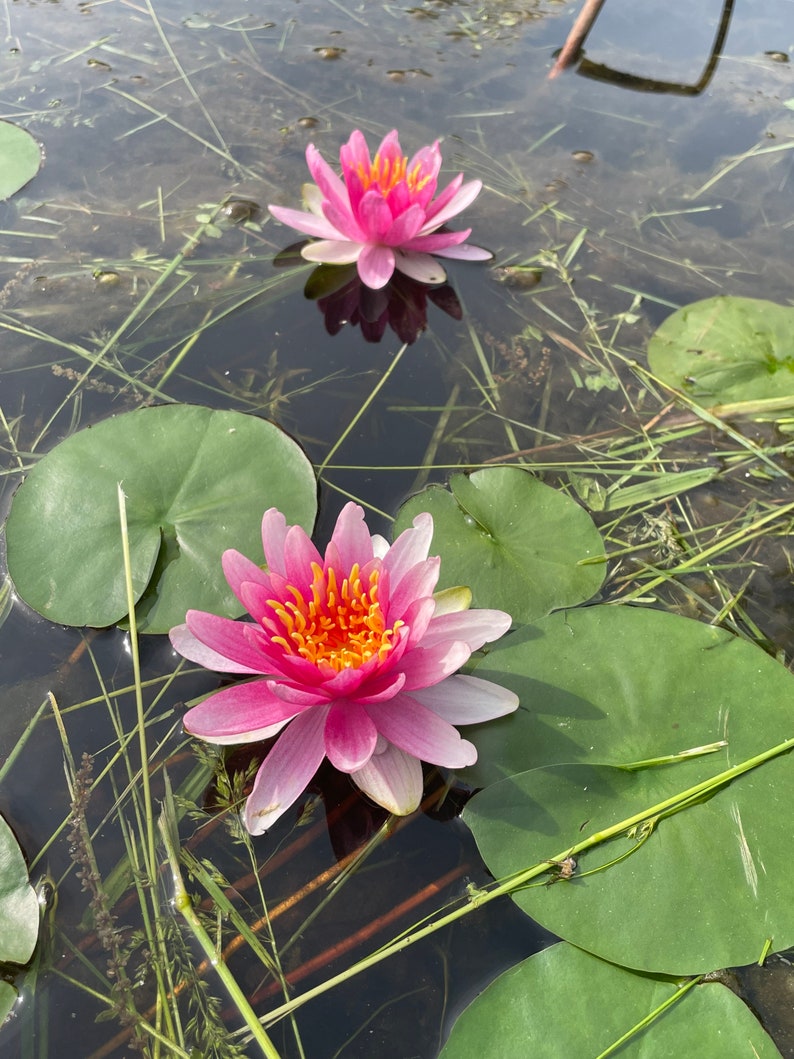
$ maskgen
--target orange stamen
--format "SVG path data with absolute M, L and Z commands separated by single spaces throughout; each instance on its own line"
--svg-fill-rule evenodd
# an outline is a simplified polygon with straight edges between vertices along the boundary
M 384 196 L 401 181 L 405 181 L 411 193 L 416 193 L 423 189 L 430 179 L 430 174 L 422 176 L 422 169 L 421 164 L 417 164 L 408 172 L 408 158 L 404 156 L 397 159 L 384 157 L 378 151 L 370 165 L 363 163 L 359 164 L 356 171 L 364 190 L 368 190 L 371 186 L 376 186 Z
M 366 585 L 362 582 L 359 565 L 355 564 L 339 586 L 336 572 L 332 567 L 325 571 L 316 563 L 312 563 L 313 580 L 305 594 L 291 584 L 287 590 L 292 599 L 268 601 L 272 617 L 280 628 L 281 633 L 270 638 L 289 654 L 296 654 L 318 666 L 327 665 L 337 672 L 347 668 L 357 668 L 376 656 L 383 661 L 394 646 L 395 634 L 404 623 L 399 620 L 389 630 L 385 626 L 385 619 L 378 597 L 378 569 L 373 570 Z

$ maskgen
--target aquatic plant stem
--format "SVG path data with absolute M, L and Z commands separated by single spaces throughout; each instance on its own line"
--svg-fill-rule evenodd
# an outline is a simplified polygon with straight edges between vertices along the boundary
M 641 811 L 603 830 L 598 831 L 547 859 L 511 875 L 487 888 L 469 892 L 463 904 L 419 929 L 401 936 L 345 971 L 328 979 L 319 985 L 297 996 L 290 1002 L 272 1010 L 262 1019 L 268 1026 L 305 1003 L 460 919 L 471 912 L 501 897 L 511 895 L 556 865 L 587 850 L 620 836 L 643 823 L 656 824 L 660 819 L 700 803 L 705 796 L 714 793 L 742 775 L 777 757 L 794 749 L 794 738 L 790 738 L 770 749 Z
M 141 681 L 140 659 L 132 575 L 125 495 L 121 483 L 117 483 L 117 490 L 125 580 L 126 599 L 128 610 L 129 633 L 135 695 L 137 725 L 141 764 L 141 778 L 144 807 L 143 827 L 145 831 L 145 843 L 142 838 L 146 876 L 152 896 L 156 893 L 157 869 L 154 822 L 149 772 L 149 757 L 146 736 L 146 722 Z M 154 910 L 154 930 L 149 933 L 155 952 L 153 963 L 160 996 L 165 998 L 168 992 L 164 969 L 168 964 L 161 932 L 157 924 L 157 909 L 155 905 Z M 162 1012 L 168 1035 L 172 1040 L 176 1035 L 172 1013 L 167 1004 L 162 1003 Z M 141 907 L 145 923 L 149 918 L 142 899 Z
M 617 1040 L 610 1045 L 595 1058 L 598 1059 L 606 1059 L 613 1054 L 625 1043 L 653 1022 L 673 1005 L 677 1003 L 695 986 L 702 980 L 703 976 L 699 975 L 684 983 L 676 992 L 637 1023 Z
M 317 479 L 321 479 L 334 455 L 342 445 L 395 370 L 408 347 L 407 342 L 401 347 L 380 379 L 369 395 L 327 454 L 325 458 L 317 471 Z
M 159 826 L 171 870 L 174 889 L 174 905 L 181 915 L 210 963 L 214 968 L 263 1055 L 269 1059 L 281 1059 L 279 1054 L 250 1005 L 245 995 L 198 917 L 183 880 L 178 855 L 178 841 L 169 784 L 167 783 L 164 805 L 159 820 Z

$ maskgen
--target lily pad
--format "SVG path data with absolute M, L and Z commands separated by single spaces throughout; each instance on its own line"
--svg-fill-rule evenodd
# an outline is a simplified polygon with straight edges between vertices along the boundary
M 648 359 L 652 370 L 659 378 L 704 404 L 710 405 L 788 397 L 794 402 L 794 348 L 791 337 L 794 332 L 794 308 L 761 299 L 727 296 L 718 296 L 691 304 L 675 312 L 662 323 L 650 340 L 648 347 Z
M 0 816 L 0 963 L 9 963 L 23 965 L 29 961 L 35 948 L 39 927 L 39 906 L 35 892 L 29 882 L 26 863 L 12 830 L 4 819 Z M 0 1003 L 8 1002 L 9 996 L 0 997 Z
M 657 976 L 641 976 L 595 958 L 569 945 L 556 944 L 499 976 L 461 1015 L 438 1059 L 553 1059 L 602 1055 L 650 1014 L 679 996 L 660 1016 L 638 1031 L 615 1053 L 627 1059 L 668 1059 L 672 1056 L 696 1056 L 700 1059 L 723 1059 L 735 1056 L 779 1059 L 780 1053 L 746 1005 L 728 988 L 717 982 L 702 983 L 681 994 L 679 984 Z
M 275 425 L 251 415 L 184 405 L 139 409 L 107 420 L 68 438 L 37 463 L 16 493 L 6 527 L 9 570 L 18 593 L 32 608 L 53 621 L 69 625 L 108 626 L 126 617 L 127 609 L 116 483 L 121 483 L 126 497 L 134 593 L 140 631 L 160 633 L 183 621 L 187 608 L 204 609 L 235 618 L 242 610 L 223 577 L 220 560 L 223 550 L 233 547 L 257 561 L 263 561 L 260 531 L 262 513 L 272 505 L 310 532 L 316 512 L 316 483 L 310 463 L 299 446 Z
M 18 994 L 15 988 L 10 984 L 4 981 L 0 981 L 0 1023 L 5 1020 L 12 1010 L 17 999 Z
M 508 638 L 475 671 L 516 689 L 522 704 L 511 725 L 498 721 L 473 733 L 483 762 L 492 754 L 496 763 L 482 769 L 507 775 L 521 761 L 528 770 L 493 784 L 472 799 L 463 814 L 490 869 L 498 878 L 556 856 L 579 842 L 791 738 L 794 680 L 785 668 L 754 645 L 715 628 L 670 614 L 620 606 L 587 608 L 550 617 Z M 790 807 L 794 799 L 794 762 L 788 753 L 749 771 L 712 796 L 670 816 L 660 816 L 647 836 L 627 832 L 581 855 L 574 878 L 523 890 L 514 897 L 521 908 L 557 935 L 608 960 L 637 969 L 683 975 L 756 961 L 768 938 L 776 950 L 794 945 L 794 909 L 790 897 Z M 725 740 L 718 751 L 642 767 L 643 762 Z
M 576 605 L 592 597 L 600 589 L 605 573 L 605 564 L 579 565 L 581 560 L 604 557 L 603 541 L 586 511 L 568 496 L 546 485 L 522 469 L 507 467 L 487 469 L 452 476 L 448 489 L 433 485 L 410 499 L 402 506 L 394 526 L 394 536 L 409 526 L 416 515 L 425 510 L 433 515 L 435 527 L 431 552 L 442 556 L 440 588 L 466 584 L 472 589 L 474 607 L 498 607 L 510 613 L 516 622 L 532 621 L 557 608 Z
M 7 199 L 18 191 L 36 175 L 41 165 L 41 151 L 37 142 L 26 130 L 5 121 L 0 121 L 0 200 Z

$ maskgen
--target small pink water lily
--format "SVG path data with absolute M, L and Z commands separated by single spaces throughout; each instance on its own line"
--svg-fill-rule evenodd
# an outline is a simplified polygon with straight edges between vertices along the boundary
M 264 513 L 262 533 L 267 572 L 233 549 L 225 552 L 222 561 L 228 583 L 254 620 L 240 622 L 199 611 L 188 611 L 185 624 L 171 630 L 172 645 L 185 657 L 210 669 L 260 677 L 219 690 L 186 713 L 184 724 L 189 733 L 216 745 L 257 742 L 284 730 L 260 767 L 242 817 L 251 834 L 263 833 L 297 800 L 325 757 L 379 804 L 399 816 L 412 812 L 420 802 L 423 784 L 421 760 L 455 769 L 474 764 L 478 752 L 452 725 L 483 722 L 516 710 L 519 701 L 513 693 L 484 679 L 455 673 L 476 649 L 502 635 L 510 627 L 510 615 L 498 610 L 458 610 L 433 597 L 441 560 L 428 556 L 433 530 L 432 516 L 421 513 L 392 545 L 367 530 L 362 509 L 351 502 L 341 512 L 323 558 L 300 526 L 289 526 L 277 508 Z
M 306 245 L 301 252 L 306 260 L 330 264 L 356 263 L 361 282 L 373 289 L 381 289 L 389 280 L 396 269 L 423 283 L 441 283 L 447 277 L 444 270 L 432 255 L 475 261 L 489 260 L 493 255 L 489 251 L 464 243 L 472 229 L 455 232 L 438 230 L 475 200 L 482 186 L 479 179 L 463 184 L 463 174 L 458 174 L 434 200 L 442 158 L 438 143 L 424 147 L 409 160 L 403 155 L 396 129 L 384 138 L 372 160 L 364 135 L 356 129 L 339 151 L 343 180 L 333 171 L 312 143 L 306 149 L 306 160 L 315 184 L 305 184 L 302 192 L 308 212 L 271 205 L 267 208 L 278 220 L 320 240 Z

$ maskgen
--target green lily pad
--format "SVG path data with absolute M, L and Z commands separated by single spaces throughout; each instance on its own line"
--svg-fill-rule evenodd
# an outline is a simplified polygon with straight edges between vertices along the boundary
M 39 927 L 39 906 L 35 892 L 29 882 L 26 863 L 12 830 L 4 819 L 0 816 L 0 963 L 25 964 L 29 961 L 35 948 Z M 0 999 L 0 1003 L 9 1000 L 7 995 Z
M 221 567 L 222 551 L 233 547 L 257 561 L 263 561 L 260 528 L 263 511 L 272 506 L 283 510 L 288 522 L 300 524 L 310 533 L 316 512 L 316 484 L 311 466 L 301 448 L 275 425 L 253 416 L 185 404 L 141 409 L 109 419 L 66 439 L 35 466 L 15 495 L 6 528 L 9 571 L 20 596 L 39 613 L 61 624 L 107 626 L 127 616 L 117 490 L 120 482 L 125 494 L 136 610 L 140 631 L 160 633 L 183 621 L 187 608 L 199 608 L 236 618 L 242 609 L 226 583 Z
M 431 552 L 442 556 L 440 587 L 468 584 L 472 590 L 474 607 L 497 607 L 510 613 L 516 622 L 532 621 L 559 607 L 573 606 L 592 597 L 602 585 L 606 567 L 603 563 L 581 566 L 580 560 L 604 556 L 604 544 L 592 520 L 581 506 L 561 492 L 543 484 L 527 472 L 512 466 L 452 476 L 448 489 L 433 485 L 410 499 L 401 508 L 394 526 L 394 536 L 409 526 L 416 515 L 425 510 L 433 515 L 435 527 Z
M 659 378 L 704 404 L 713 405 L 734 402 L 789 397 L 794 401 L 794 349 L 791 336 L 794 331 L 794 308 L 761 299 L 727 296 L 718 296 L 691 304 L 675 312 L 662 323 L 650 340 L 648 347 L 648 359 L 652 370 Z
M 5 200 L 17 192 L 37 174 L 41 164 L 41 150 L 36 140 L 25 130 L 8 122 L 0 121 L 0 200 Z
M 0 1022 L 5 1020 L 12 1010 L 17 999 L 18 994 L 15 988 L 7 982 L 0 981 Z
M 473 798 L 463 814 L 490 869 L 498 878 L 556 856 L 593 834 L 622 821 L 793 736 L 794 679 L 785 668 L 754 645 L 723 631 L 675 615 L 620 606 L 587 608 L 549 617 L 507 638 L 475 671 L 513 688 L 522 700 L 517 714 L 466 733 L 477 744 L 482 764 L 472 771 L 475 783 L 508 774 Z M 514 896 L 521 908 L 559 936 L 608 960 L 634 968 L 678 975 L 755 962 L 768 939 L 776 950 L 794 945 L 794 908 L 790 894 L 790 807 L 794 800 L 794 759 L 787 753 L 756 768 L 707 799 L 658 821 L 645 842 L 628 833 L 583 853 L 573 879 L 526 889 Z M 715 752 L 633 770 L 618 766 L 676 754 L 723 740 L 728 744 Z M 531 770 L 509 775 L 520 764 Z
M 593 1057 L 603 1054 L 648 1015 L 673 999 L 680 991 L 679 984 L 655 976 L 641 976 L 595 958 L 570 945 L 558 944 L 528 959 L 497 978 L 459 1017 L 438 1059 L 559 1059 L 563 1057 Z M 746 1005 L 729 989 L 716 981 L 698 985 L 681 994 L 661 1015 L 640 1030 L 616 1052 L 623 1059 L 670 1059 L 671 1055 L 716 1059 L 743 1056 L 759 1059 L 779 1059 L 779 1051 Z

